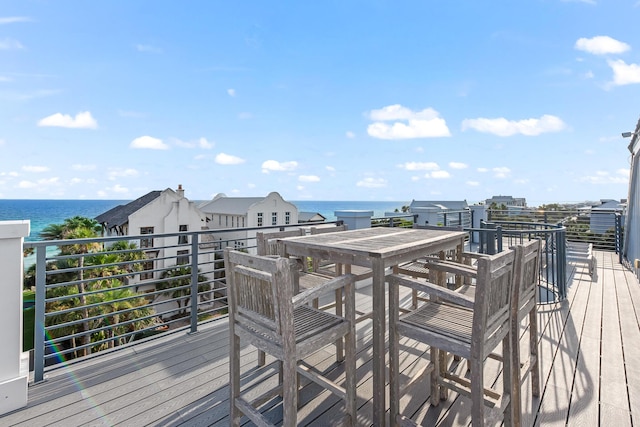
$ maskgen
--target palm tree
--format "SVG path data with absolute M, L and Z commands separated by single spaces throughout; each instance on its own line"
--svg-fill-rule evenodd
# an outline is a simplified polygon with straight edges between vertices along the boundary
M 163 278 L 168 279 L 157 284 L 155 289 L 162 290 L 167 290 L 163 294 L 175 299 L 178 305 L 180 318 L 186 314 L 186 308 L 191 292 L 191 288 L 187 286 L 191 284 L 191 266 L 176 266 L 176 268 L 164 272 Z M 198 293 L 211 290 L 211 284 L 203 283 L 208 279 L 198 271 Z M 182 304 L 184 301 L 184 307 Z M 192 309 L 197 309 L 197 307 Z
M 66 219 L 62 224 L 51 224 L 44 228 L 39 235 L 45 240 L 89 239 L 98 237 L 100 226 L 95 220 L 89 218 L 78 216 Z M 89 318 L 89 312 L 86 306 L 87 304 L 85 294 L 86 291 L 84 279 L 84 254 L 91 252 L 95 252 L 101 249 L 101 245 L 96 242 L 90 242 L 68 245 L 59 245 L 61 255 L 79 255 L 78 260 L 78 296 L 84 320 Z M 86 334 L 81 337 L 81 345 L 88 345 L 90 341 L 90 335 Z M 82 329 L 85 331 L 90 331 L 90 325 L 87 319 L 82 325 Z M 86 346 L 81 352 L 83 356 L 87 354 Z
M 106 290 L 98 294 L 91 295 L 90 300 L 91 303 L 103 303 L 98 307 L 93 308 L 97 312 L 91 314 L 98 315 L 104 315 L 105 311 L 110 314 L 102 317 L 100 322 L 97 327 L 107 324 L 108 328 L 106 338 L 109 339 L 107 347 L 112 348 L 118 345 L 120 340 L 116 338 L 120 335 L 142 329 L 154 323 L 154 320 L 147 317 L 153 313 L 150 308 L 146 307 L 147 303 L 144 297 L 139 295 L 130 289 L 122 286 L 122 282 L 116 279 L 100 280 L 99 287 Z M 121 322 L 126 322 L 144 317 L 146 318 L 129 323 L 125 326 L 120 326 Z M 96 337 L 98 341 L 102 337 Z

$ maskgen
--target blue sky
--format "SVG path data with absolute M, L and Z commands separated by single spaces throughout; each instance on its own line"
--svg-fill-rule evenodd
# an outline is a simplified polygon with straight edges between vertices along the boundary
M 222 192 L 230 196 L 261 196 L 277 190 L 287 200 L 466 200 L 471 204 L 499 194 L 526 198 L 530 205 L 627 197 L 630 154 L 620 132 L 634 130 L 640 111 L 640 0 L 399 1 L 158 1 L 0 0 L 0 198 L 53 199 L 134 199 L 150 191 L 183 186 L 189 199 L 204 200 Z

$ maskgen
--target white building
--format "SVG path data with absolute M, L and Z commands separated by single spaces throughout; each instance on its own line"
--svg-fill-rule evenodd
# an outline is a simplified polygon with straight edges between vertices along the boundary
M 490 207 L 493 202 L 497 207 L 501 207 L 503 205 L 508 208 L 513 207 L 526 207 L 526 198 L 515 198 L 511 196 L 505 196 L 499 195 L 485 200 L 486 205 Z
M 458 201 L 420 201 L 412 200 L 409 206 L 409 213 L 417 215 L 416 224 L 423 225 L 446 226 L 454 226 L 471 227 L 471 211 L 466 200 Z
M 626 200 L 619 201 L 610 199 L 602 199 L 598 205 L 591 208 L 590 225 L 590 231 L 599 234 L 604 234 L 608 231 L 615 228 L 615 218 L 616 214 L 621 215 L 621 223 L 625 224 L 625 216 L 627 204 Z
M 204 213 L 191 201 L 184 196 L 184 191 L 180 185 L 176 191 L 169 188 L 162 191 L 153 191 L 125 205 L 118 206 L 96 217 L 96 221 L 103 226 L 103 236 L 134 236 L 152 234 L 173 233 L 202 230 L 206 224 Z M 145 253 L 149 260 L 144 267 L 149 273 L 142 272 L 139 276 L 140 281 L 158 278 L 158 274 L 151 271 L 179 264 L 185 264 L 189 262 L 190 244 L 188 236 L 173 236 L 164 238 L 151 237 L 129 240 L 137 244 Z M 207 261 L 199 258 L 201 262 Z M 174 246 L 165 248 L 162 246 Z
M 239 249 L 243 248 L 254 241 L 257 230 L 240 230 L 234 231 L 230 229 L 253 228 L 261 227 L 270 228 L 286 225 L 298 224 L 298 208 L 293 204 L 286 201 L 276 192 L 271 192 L 265 197 L 228 197 L 224 194 L 218 194 L 212 200 L 201 205 L 200 208 L 206 216 L 207 228 L 212 229 L 225 229 L 230 230 L 220 235 L 221 246 L 229 246 Z

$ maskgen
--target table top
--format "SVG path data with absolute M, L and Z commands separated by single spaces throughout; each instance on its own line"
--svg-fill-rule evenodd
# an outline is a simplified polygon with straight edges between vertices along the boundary
M 325 254 L 333 254 L 337 256 L 351 256 L 356 264 L 363 265 L 355 260 L 378 258 L 388 259 L 427 250 L 437 251 L 447 249 L 464 238 L 468 233 L 461 231 L 379 227 L 296 237 L 282 238 L 288 253 L 299 254 L 313 252 L 321 252 Z

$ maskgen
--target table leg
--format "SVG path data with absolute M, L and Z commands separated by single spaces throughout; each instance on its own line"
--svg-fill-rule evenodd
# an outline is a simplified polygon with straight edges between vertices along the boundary
M 386 369 L 385 338 L 386 330 L 385 277 L 385 270 L 383 261 L 380 259 L 374 259 L 372 265 L 373 276 L 372 285 L 373 313 L 373 358 L 372 362 L 373 374 L 373 417 L 374 425 L 379 426 L 385 426 L 386 404 L 385 399 Z

